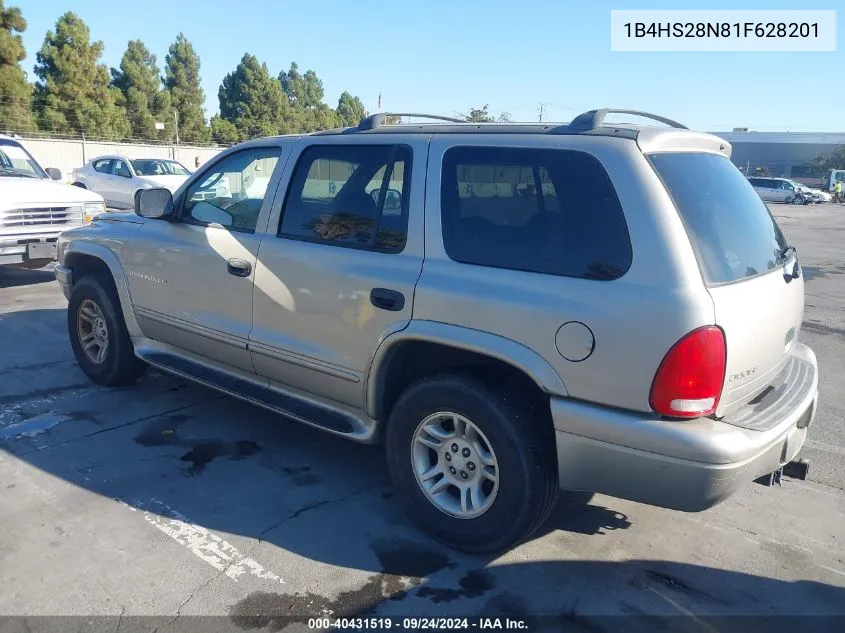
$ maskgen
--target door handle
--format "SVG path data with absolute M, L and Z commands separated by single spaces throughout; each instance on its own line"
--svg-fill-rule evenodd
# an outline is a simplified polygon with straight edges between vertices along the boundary
M 227 261 L 227 269 L 230 274 L 240 277 L 247 277 L 251 274 L 252 266 L 248 261 L 236 258 L 232 258 Z
M 370 300 L 373 306 L 386 310 L 393 311 L 400 311 L 404 308 L 405 298 L 403 294 L 397 291 L 383 288 L 373 288 L 370 294 Z

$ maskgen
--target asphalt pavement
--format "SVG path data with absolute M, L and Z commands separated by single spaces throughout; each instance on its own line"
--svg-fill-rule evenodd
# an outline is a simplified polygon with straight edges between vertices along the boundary
M 499 557 L 471 557 L 451 551 L 423 536 L 405 516 L 392 490 L 380 447 L 359 446 L 288 421 L 266 411 L 177 378 L 151 371 L 134 386 L 108 390 L 92 385 L 74 363 L 66 332 L 66 302 L 50 271 L 0 270 L 0 616 L 87 616 L 71 622 L 80 630 L 184 630 L 188 622 L 202 622 L 202 630 L 284 630 L 292 617 L 304 619 L 285 630 L 308 630 L 308 617 L 391 617 L 395 631 L 406 617 L 480 614 L 527 623 L 528 630 L 652 630 L 682 626 L 687 630 L 792 630 L 842 630 L 845 622 L 845 374 L 845 206 L 771 206 L 802 262 L 806 281 L 806 314 L 801 339 L 815 349 L 821 368 L 820 407 L 804 454 L 811 459 L 810 479 L 769 488 L 752 484 L 718 507 L 698 514 L 679 513 L 598 495 L 589 502 L 565 496 L 549 523 L 530 541 Z M 766 620 L 774 616 L 813 616 L 813 620 Z M 23 620 L 5 620 L 12 630 L 25 630 Z

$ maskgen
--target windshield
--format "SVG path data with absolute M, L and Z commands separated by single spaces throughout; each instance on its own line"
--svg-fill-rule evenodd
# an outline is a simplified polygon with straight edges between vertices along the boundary
M 48 176 L 29 153 L 19 144 L 13 141 L 6 139 L 0 139 L 0 177 L 18 177 L 47 178 Z
M 170 175 L 187 176 L 191 174 L 186 168 L 176 161 L 159 159 L 139 159 L 131 161 L 135 172 L 140 176 L 147 176 Z
M 776 268 L 782 261 L 788 244 L 768 209 L 749 183 L 733 166 L 729 159 L 720 155 L 701 153 L 663 153 L 651 155 L 649 159 L 669 192 L 685 226 L 706 282 L 712 284 L 732 282 L 755 276 Z

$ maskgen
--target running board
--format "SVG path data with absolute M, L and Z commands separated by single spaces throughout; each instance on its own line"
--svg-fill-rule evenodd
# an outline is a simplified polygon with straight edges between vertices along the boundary
M 164 371 L 217 389 L 235 397 L 266 408 L 301 423 L 338 435 L 364 443 L 374 442 L 375 437 L 375 425 L 366 423 L 350 413 L 309 400 L 296 395 L 243 378 L 194 360 L 159 350 L 136 348 L 136 355 L 147 363 Z M 265 380 L 256 376 L 258 380 Z

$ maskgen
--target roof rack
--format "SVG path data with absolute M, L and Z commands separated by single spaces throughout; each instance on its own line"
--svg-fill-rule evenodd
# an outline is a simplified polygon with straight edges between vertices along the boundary
M 658 121 L 678 129 L 688 129 L 687 127 L 677 122 L 667 118 L 647 112 L 625 109 L 604 108 L 590 111 L 581 114 L 576 117 L 569 123 L 569 127 L 574 130 L 585 131 L 592 130 L 603 126 L 604 120 L 608 114 L 630 114 Z
M 384 126 L 388 117 L 400 117 L 404 116 L 425 118 L 456 123 L 468 123 L 465 119 L 428 114 L 416 113 L 400 113 L 389 112 L 385 113 L 379 113 L 371 115 L 362 119 L 358 125 L 358 129 L 363 130 L 368 130 Z

